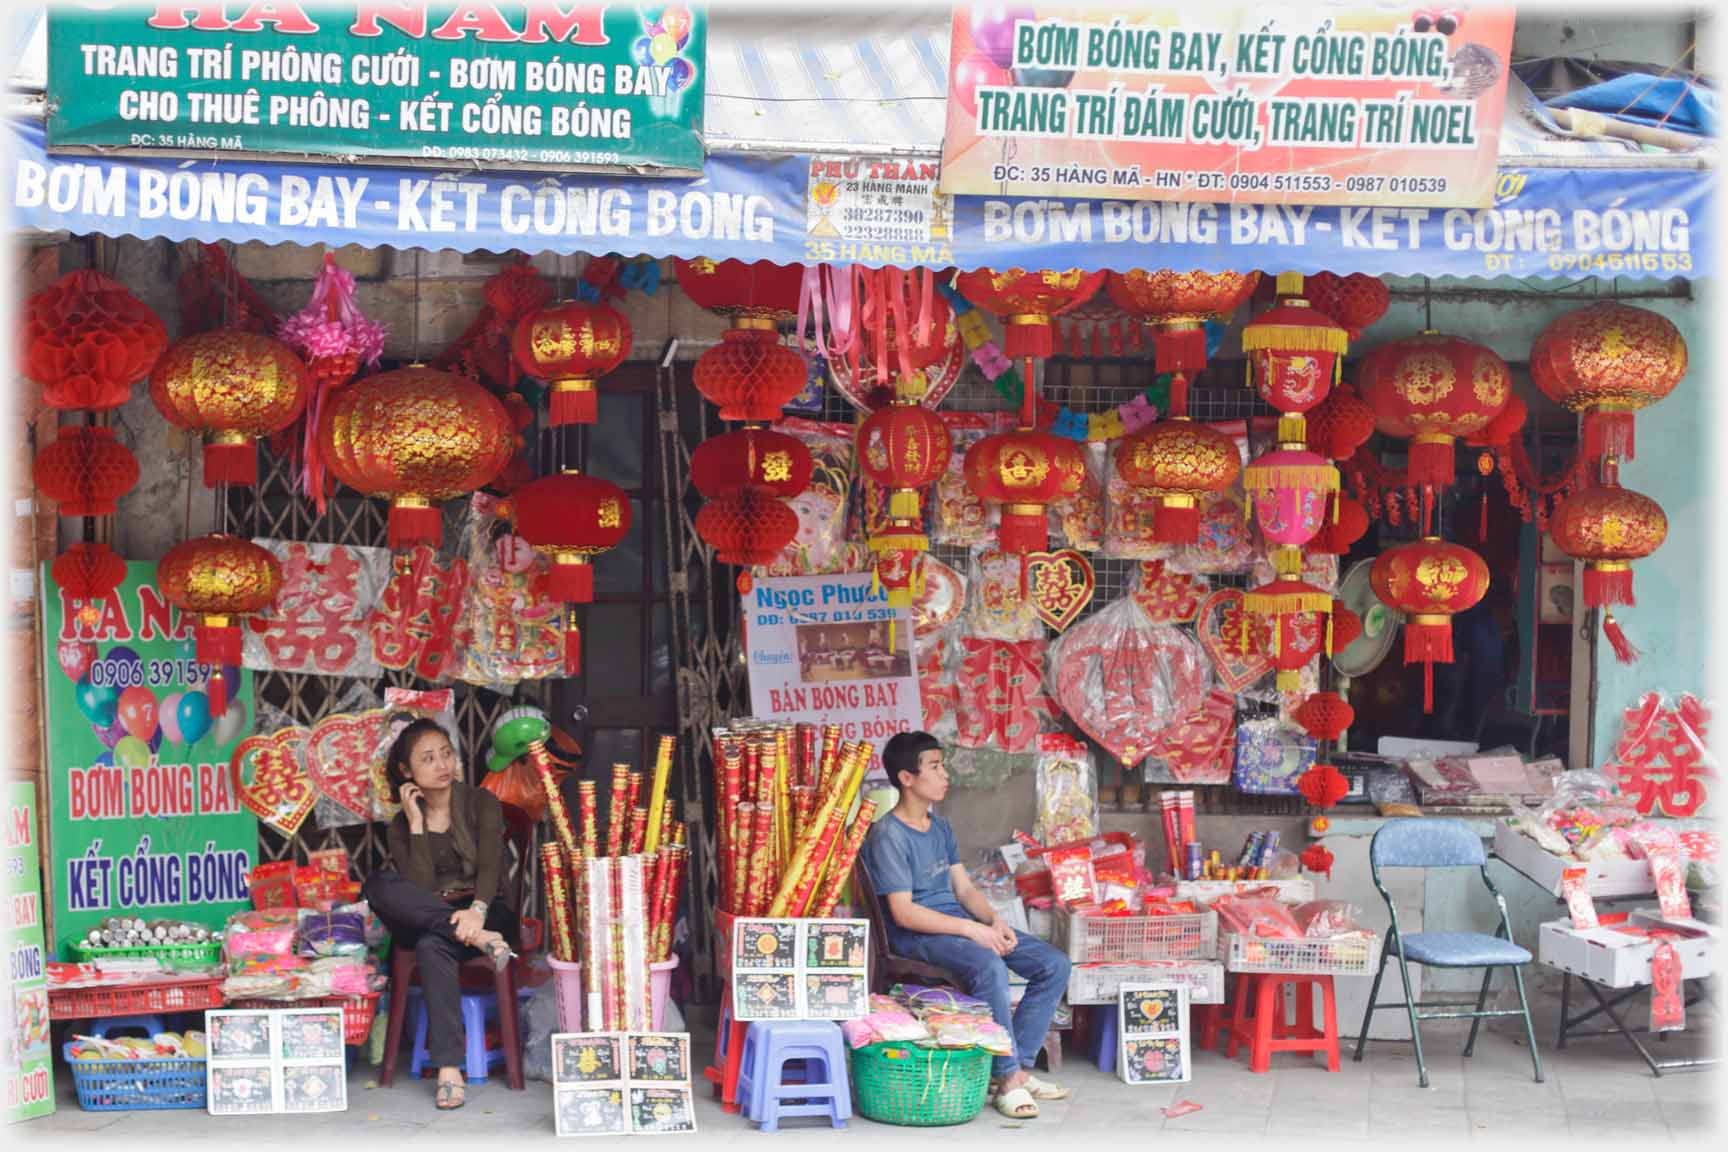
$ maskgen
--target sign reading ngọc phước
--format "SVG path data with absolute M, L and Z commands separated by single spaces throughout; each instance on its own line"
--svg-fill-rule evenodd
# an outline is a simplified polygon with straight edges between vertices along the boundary
M 50 150 L 121 150 L 206 155 L 212 151 L 375 158 L 384 162 L 433 165 L 472 160 L 510 166 L 695 174 L 701 171 L 707 19 L 700 4 L 646 9 L 598 4 L 242 4 L 204 3 L 127 6 L 116 10 L 56 9 L 49 12 L 48 126 Z
M 1281 5 L 1226 0 L 1200 9 L 1154 11 L 1073 5 L 955 7 L 942 180 L 943 193 L 1259 203 L 1485 207 L 1494 188 L 1514 17 L 1511 8 L 1454 7 L 1440 14 L 1378 5 Z

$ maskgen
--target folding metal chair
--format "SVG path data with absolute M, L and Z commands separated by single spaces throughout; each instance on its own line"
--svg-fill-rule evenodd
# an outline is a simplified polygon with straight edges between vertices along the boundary
M 1383 1008 L 1407 1009 L 1421 1087 L 1429 1087 L 1419 1030 L 1419 1020 L 1468 1018 L 1473 1020 L 1463 1056 L 1471 1057 L 1481 1021 L 1484 1017 L 1523 1016 L 1536 1082 L 1544 1079 L 1521 970 L 1533 957 L 1513 941 L 1506 903 L 1488 875 L 1486 854 L 1478 836 L 1462 821 L 1438 819 L 1393 819 L 1381 827 L 1371 842 L 1370 859 L 1373 883 L 1388 906 L 1391 924 L 1352 1059 L 1361 1061 L 1374 1013 Z M 1438 869 L 1476 867 L 1499 910 L 1500 926 L 1494 935 L 1472 932 L 1420 932 L 1406 935 L 1400 930 L 1396 906 L 1381 877 L 1382 868 Z M 1429 1003 L 1424 1006 L 1448 1011 L 1418 1011 L 1409 970 L 1410 962 L 1437 968 L 1484 968 L 1481 992 L 1471 1011 L 1451 1010 L 1472 1007 L 1467 1001 Z M 1519 1010 L 1485 1010 L 1493 972 L 1499 967 L 1511 968 L 1521 1006 Z M 1404 985 L 1404 1003 L 1379 1004 L 1378 995 L 1388 958 L 1395 954 Z

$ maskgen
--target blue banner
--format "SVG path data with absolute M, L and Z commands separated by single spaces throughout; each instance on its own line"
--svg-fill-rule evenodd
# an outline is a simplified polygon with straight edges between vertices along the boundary
M 11 179 L 16 227 L 87 234 L 492 251 L 575 252 L 912 267 L 1173 268 L 1478 277 L 1700 278 L 1711 274 L 1710 199 L 1714 174 L 1696 170 L 1504 168 L 1492 208 L 1480 209 L 1351 208 L 960 196 L 953 199 L 951 234 L 923 243 L 819 236 L 810 230 L 819 215 L 806 200 L 817 158 L 713 154 L 702 178 L 692 180 L 484 172 L 429 173 L 378 166 L 304 165 L 265 162 L 48 156 L 40 124 L 12 122 Z

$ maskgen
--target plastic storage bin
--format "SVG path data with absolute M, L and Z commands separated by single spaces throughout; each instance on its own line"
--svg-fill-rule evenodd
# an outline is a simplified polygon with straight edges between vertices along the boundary
M 943 1126 L 967 1123 L 981 1113 L 986 1101 L 991 1065 L 991 1055 L 983 1049 L 926 1049 L 904 1044 L 884 1043 L 857 1049 L 851 1055 L 851 1072 L 859 1114 L 877 1122 L 902 1126 Z
M 76 1042 L 70 1041 L 63 1045 L 63 1054 L 71 1071 L 80 1106 L 85 1111 L 109 1111 L 203 1109 L 206 1104 L 206 1058 L 176 1057 L 133 1059 L 92 1058 L 75 1059 L 72 1054 Z
M 1128 962 L 1151 960 L 1208 960 L 1216 956 L 1217 914 L 1209 910 L 1200 913 L 1153 916 L 1078 916 L 1059 904 L 1054 911 L 1054 945 L 1064 949 L 1073 963 Z

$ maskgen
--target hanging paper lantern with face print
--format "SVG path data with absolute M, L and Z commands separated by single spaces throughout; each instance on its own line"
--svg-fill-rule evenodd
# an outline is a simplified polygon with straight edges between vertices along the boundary
M 1490 576 L 1484 561 L 1472 550 L 1432 536 L 1398 546 L 1381 553 L 1373 562 L 1370 575 L 1371 587 L 1382 602 L 1405 613 L 1405 663 L 1423 663 L 1425 711 L 1432 711 L 1432 664 L 1453 662 L 1452 617 L 1477 605 L 1489 588 Z

